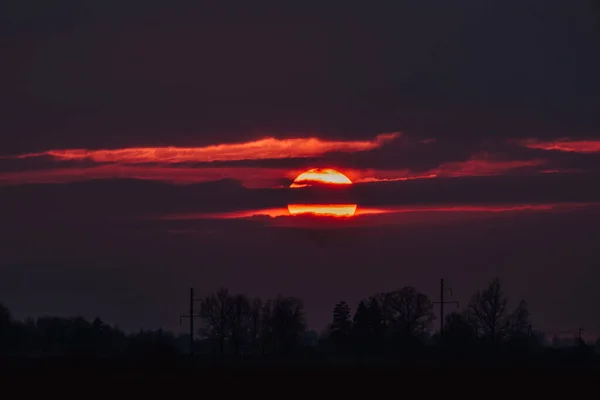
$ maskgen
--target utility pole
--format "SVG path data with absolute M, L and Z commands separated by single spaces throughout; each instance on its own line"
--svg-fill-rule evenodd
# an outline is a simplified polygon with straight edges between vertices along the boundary
M 194 288 L 190 288 L 189 310 L 189 314 L 184 314 L 180 316 L 180 325 L 182 322 L 183 318 L 189 318 L 189 326 L 190 344 L 189 342 L 190 350 L 190 358 L 193 363 L 194 357 L 194 319 L 200 316 L 194 312 L 194 305 L 196 301 L 201 301 L 201 299 L 195 299 Z
M 444 304 L 456 304 L 457 309 L 459 306 L 459 301 L 444 301 L 444 295 L 447 289 L 452 297 L 452 288 L 445 288 L 444 283 L 443 277 L 440 281 L 440 301 L 434 302 L 434 304 L 440 304 L 440 338 L 442 342 L 444 335 Z

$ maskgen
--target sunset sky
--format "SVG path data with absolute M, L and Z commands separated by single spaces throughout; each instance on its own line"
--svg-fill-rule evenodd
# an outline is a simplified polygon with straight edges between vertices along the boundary
M 376 292 L 412 285 L 437 300 L 439 278 L 445 278 L 462 304 L 496 274 L 503 278 L 510 298 L 528 300 L 536 327 L 552 332 L 583 329 L 600 334 L 598 228 L 600 224 L 600 15 L 595 1 L 444 1 L 396 1 L 374 6 L 348 1 L 341 8 L 314 1 L 268 3 L 238 2 L 237 6 L 159 6 L 157 1 L 88 2 L 77 0 L 60 4 L 37 0 L 35 8 L 14 0 L 0 18 L 0 299 L 19 317 L 49 314 L 99 316 L 126 329 L 162 327 L 176 329 L 190 285 L 203 295 L 222 286 L 254 296 L 293 295 L 304 299 L 311 328 L 320 329 L 330 320 L 333 304 L 344 299 L 352 305 Z M 356 204 L 354 217 L 290 216 L 290 204 Z M 298 175 L 313 168 L 334 168 L 353 184 L 289 187 Z

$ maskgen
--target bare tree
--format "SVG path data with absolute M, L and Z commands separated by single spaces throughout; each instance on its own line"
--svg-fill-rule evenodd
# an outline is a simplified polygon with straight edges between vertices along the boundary
M 482 337 L 493 341 L 497 340 L 501 340 L 514 335 L 525 333 L 529 328 L 529 312 L 525 301 L 521 300 L 513 312 L 509 314 L 508 307 L 508 298 L 504 293 L 502 281 L 497 277 L 490 282 L 488 287 L 476 293 L 472 298 L 468 307 L 468 317 L 478 335 Z
M 273 302 L 271 299 L 267 299 L 266 301 L 262 303 L 262 306 L 260 310 L 260 326 L 259 337 L 261 350 L 261 354 L 264 356 L 266 353 L 269 345 L 272 340 L 273 333 L 272 332 Z
M 204 336 L 218 340 L 219 356 L 223 358 L 225 341 L 231 330 L 232 320 L 234 313 L 234 300 L 227 290 L 223 288 L 213 294 L 211 294 L 202 299 L 199 313 L 203 325 L 199 332 Z
M 250 302 L 246 296 L 242 295 L 236 295 L 232 300 L 232 311 L 230 321 L 229 321 L 231 325 L 229 331 L 230 331 L 231 343 L 236 357 L 240 355 L 242 346 L 246 343 L 249 337 L 250 329 Z
M 301 340 L 302 335 L 306 329 L 306 325 L 305 314 L 302 301 L 293 297 L 285 297 L 279 296 L 273 301 L 269 323 L 271 337 L 274 347 L 281 353 L 286 353 L 299 345 Z
M 504 294 L 501 280 L 496 277 L 490 283 L 487 288 L 476 293 L 472 298 L 469 304 L 468 308 L 473 320 L 476 324 L 475 329 L 480 335 L 493 341 L 503 334 L 507 326 L 507 317 L 506 313 L 507 303 L 507 298 Z
M 521 300 L 515 309 L 509 317 L 509 331 L 508 333 L 512 336 L 522 336 L 529 333 L 531 324 L 530 321 L 530 314 L 528 308 L 527 302 L 525 300 Z
M 260 344 L 260 340 L 262 335 L 263 329 L 263 320 L 262 316 L 263 312 L 263 303 L 260 298 L 256 298 L 252 300 L 250 305 L 249 326 L 249 339 L 252 353 L 255 354 L 259 348 Z
M 424 294 L 419 292 L 413 287 L 404 287 L 402 289 L 384 294 L 382 304 L 383 314 L 387 327 L 394 333 L 411 338 L 419 338 L 428 332 L 434 319 L 433 305 L 429 298 Z

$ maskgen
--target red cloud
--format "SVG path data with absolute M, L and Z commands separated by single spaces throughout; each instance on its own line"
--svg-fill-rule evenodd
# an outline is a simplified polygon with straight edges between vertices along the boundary
M 446 176 L 450 177 L 471 176 L 500 175 L 517 169 L 536 167 L 545 164 L 545 160 L 540 159 L 524 160 L 511 160 L 505 161 L 495 160 L 491 160 L 483 158 L 473 158 L 466 161 L 444 163 L 432 171 L 438 176 Z
M 518 144 L 525 147 L 533 149 L 541 149 L 546 150 L 567 152 L 586 153 L 593 153 L 600 152 L 600 140 L 571 140 L 569 137 L 555 140 L 547 141 L 535 139 L 529 139 L 517 141 Z
M 418 220 L 422 221 L 428 215 L 436 221 L 440 220 L 440 214 L 450 215 L 454 214 L 464 218 L 466 214 L 492 214 L 518 212 L 541 212 L 545 211 L 578 209 L 590 207 L 599 207 L 598 203 L 544 203 L 542 204 L 455 204 L 432 206 L 409 205 L 378 208 L 358 207 L 354 216 L 342 219 L 334 217 L 307 215 L 291 216 L 287 208 L 269 208 L 228 212 L 206 213 L 186 213 L 160 216 L 159 219 L 170 220 L 219 219 L 241 219 L 264 218 L 266 223 L 272 226 L 298 226 L 315 227 L 322 226 L 326 227 L 335 224 L 346 227 L 366 224 L 373 225 L 400 224 Z
M 293 179 L 299 175 L 304 170 L 285 170 L 276 168 L 246 167 L 201 168 L 164 166 L 158 165 L 124 165 L 120 163 L 116 163 L 85 168 L 75 167 L 0 173 L 0 184 L 49 183 L 58 183 L 99 179 L 124 178 L 144 179 L 169 182 L 177 184 L 187 184 L 218 180 L 228 178 L 238 179 L 247 187 L 275 187 L 282 177 Z M 544 160 L 495 161 L 477 158 L 466 161 L 445 163 L 434 169 L 422 172 L 415 172 L 407 169 L 403 170 L 340 170 L 355 183 L 398 181 L 444 177 L 495 175 L 503 174 L 516 169 L 540 166 L 544 164 Z
M 399 133 L 378 134 L 374 140 L 356 141 L 331 141 L 314 138 L 275 139 L 271 137 L 243 143 L 220 144 L 201 147 L 149 147 L 95 150 L 81 149 L 50 150 L 45 152 L 20 155 L 16 158 L 23 158 L 39 156 L 51 156 L 59 160 L 77 160 L 88 159 L 98 162 L 112 162 L 124 164 L 155 163 L 168 163 L 227 161 L 261 159 L 273 159 L 315 157 L 331 152 L 355 152 L 371 150 L 382 146 L 400 136 Z
M 526 160 L 521 160 L 499 161 L 476 157 L 466 161 L 450 162 L 441 164 L 439 167 L 420 173 L 413 172 L 409 170 L 403 170 L 373 171 L 375 170 L 349 172 L 349 176 L 359 176 L 353 180 L 357 183 L 372 182 L 402 181 L 416 179 L 422 179 L 442 177 L 478 176 L 499 175 L 507 173 L 514 170 L 537 167 L 545 164 L 545 160 L 540 159 Z

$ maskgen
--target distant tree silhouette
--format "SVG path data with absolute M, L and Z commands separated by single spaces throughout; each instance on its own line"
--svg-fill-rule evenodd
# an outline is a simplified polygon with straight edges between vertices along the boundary
M 244 363 L 249 360 L 261 362 L 333 362 L 338 365 L 348 362 L 367 365 L 400 361 L 407 364 L 424 362 L 442 365 L 497 365 L 518 363 L 537 365 L 600 365 L 600 338 L 593 347 L 573 338 L 554 340 L 551 349 L 541 340 L 542 334 L 532 332 L 528 305 L 523 299 L 511 311 L 500 279 L 494 278 L 486 288 L 474 294 L 465 311 L 445 315 L 444 346 L 432 345 L 427 339 L 433 319 L 431 300 L 412 287 L 377 294 L 359 302 L 352 319 L 350 308 L 344 301 L 335 304 L 331 323 L 321 336 L 306 329 L 306 317 L 302 301 L 294 297 L 279 296 L 273 299 L 250 299 L 242 294 L 232 295 L 224 288 L 201 299 L 200 310 L 202 339 L 197 342 L 198 356 L 196 364 L 207 363 L 206 350 L 218 356 L 221 362 Z M 150 366 L 158 371 L 173 363 L 189 366 L 189 337 L 161 330 L 143 330 L 129 335 L 103 322 L 99 317 L 89 321 L 81 317 L 66 318 L 49 316 L 19 321 L 13 319 L 8 309 L 0 303 L 0 367 L 17 358 L 32 360 L 66 360 L 65 364 L 74 365 L 110 360 L 109 365 L 125 365 L 143 368 Z M 485 339 L 483 346 L 479 339 Z
M 246 344 L 249 340 L 250 330 L 251 307 L 250 302 L 246 296 L 242 295 L 236 295 L 232 300 L 232 311 L 230 321 L 231 326 L 230 327 L 231 342 L 235 356 L 238 357 L 240 354 L 242 346 Z
M 383 318 L 378 299 L 374 296 L 365 301 L 360 301 L 353 318 L 352 337 L 352 342 L 354 343 L 355 349 L 360 355 L 365 355 L 366 352 L 373 352 L 383 345 L 384 333 Z
M 349 306 L 344 300 L 334 306 L 333 313 L 333 321 L 330 327 L 330 337 L 335 344 L 342 345 L 347 344 L 351 334 L 352 328 L 351 311 Z
M 353 318 L 353 330 L 358 332 L 362 330 L 366 331 L 368 326 L 369 315 L 369 311 L 365 301 L 361 300 L 358 305 Z
M 148 363 L 148 360 L 159 363 L 175 355 L 176 351 L 176 341 L 173 334 L 160 329 L 155 331 L 146 331 L 142 330 L 135 334 L 129 336 L 129 351 L 136 357 Z
M 386 293 L 379 295 L 383 318 L 388 333 L 395 337 L 399 337 L 409 339 L 421 339 L 429 332 L 434 319 L 433 308 L 433 304 L 425 294 L 418 292 L 414 287 L 405 287 L 399 290 Z
M 378 300 L 377 298 L 373 296 L 369 300 L 367 309 L 369 318 L 368 321 L 372 338 L 383 343 L 384 336 L 385 332 L 385 322 L 382 304 Z
M 271 346 L 272 338 L 272 328 L 273 306 L 273 300 L 269 299 L 263 302 L 260 311 L 260 329 L 259 338 L 261 353 L 264 357 L 268 352 Z
M 250 352 L 253 354 L 257 354 L 261 347 L 261 339 L 264 335 L 265 329 L 265 322 L 263 316 L 263 303 L 260 298 L 256 298 L 252 300 L 250 307 L 248 320 L 249 328 L 249 332 Z
M 0 303 L 0 332 L 5 332 L 5 330 L 8 330 L 11 325 L 12 319 L 12 317 L 10 312 L 8 308 L 2 303 Z
M 232 323 L 234 316 L 234 300 L 229 294 L 227 289 L 222 288 L 215 293 L 209 295 L 201 299 L 199 315 L 202 321 L 202 325 L 199 331 L 202 336 L 214 340 L 218 343 L 218 351 L 219 357 L 222 361 L 224 355 L 225 343 L 231 331 Z
M 364 301 L 360 301 L 358 305 L 353 318 L 352 333 L 353 338 L 355 343 L 359 346 L 364 346 L 365 342 L 373 336 L 373 332 L 371 324 L 371 318 L 370 311 L 367 305 Z
M 452 345 L 465 345 L 471 343 L 476 337 L 476 333 L 473 327 L 469 322 L 466 316 L 462 313 L 453 312 L 445 316 L 444 332 L 445 340 Z
M 512 337 L 522 336 L 527 335 L 530 331 L 531 322 L 530 319 L 530 314 L 526 300 L 521 300 L 515 309 L 511 314 L 509 318 L 508 334 Z
M 10 312 L 8 308 L 4 306 L 4 304 L 0 303 L 0 355 L 5 354 L 9 349 L 9 344 L 12 340 L 12 317 Z
M 306 320 L 302 301 L 294 297 L 285 297 L 279 296 L 271 303 L 272 307 L 270 315 L 269 328 L 270 342 L 276 352 L 284 355 L 298 348 L 301 342 L 302 336 L 306 330 Z
M 515 310 L 511 313 L 508 312 L 507 307 L 508 299 L 503 290 L 502 281 L 497 277 L 490 282 L 488 287 L 476 293 L 472 298 L 469 304 L 468 309 L 469 319 L 480 338 L 493 341 L 506 339 L 508 337 L 524 333 L 528 329 L 529 323 L 529 312 L 525 301 L 521 301 Z

